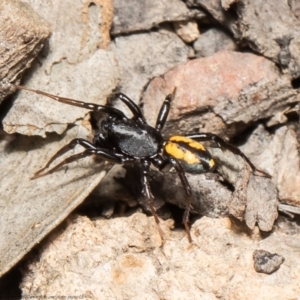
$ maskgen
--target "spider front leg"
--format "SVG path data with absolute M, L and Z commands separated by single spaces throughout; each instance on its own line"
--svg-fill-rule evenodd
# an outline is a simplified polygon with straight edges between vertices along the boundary
M 78 107 L 86 109 L 97 112 L 102 112 L 115 115 L 121 118 L 126 119 L 127 119 L 123 112 L 113 107 L 103 105 L 99 105 L 92 103 L 87 103 L 82 101 L 78 101 L 73 99 L 57 96 L 38 90 L 33 89 L 23 86 L 13 85 L 15 88 L 32 92 L 41 95 L 45 96 L 59 102 Z
M 268 174 L 268 173 L 257 168 L 254 165 L 250 160 L 240 149 L 233 145 L 227 142 L 218 136 L 214 134 L 210 133 L 200 133 L 196 134 L 190 134 L 185 136 L 188 138 L 198 141 L 212 141 L 216 143 L 218 147 L 222 149 L 223 148 L 228 150 L 235 154 L 236 154 L 242 157 L 248 164 L 251 168 L 254 173 L 256 173 L 257 172 L 263 174 L 261 175 L 268 178 L 272 178 L 272 176 Z
M 159 131 L 161 131 L 163 128 L 166 122 L 171 107 L 171 103 L 175 96 L 176 90 L 176 86 L 173 90 L 172 94 L 167 95 L 160 109 L 157 119 L 155 129 Z
M 115 93 L 117 94 L 112 94 L 112 96 L 108 99 L 112 98 L 116 98 L 120 100 L 129 108 L 133 115 L 134 119 L 138 119 L 139 120 L 143 123 L 146 123 L 146 121 L 139 106 L 134 103 L 129 97 L 122 93 Z

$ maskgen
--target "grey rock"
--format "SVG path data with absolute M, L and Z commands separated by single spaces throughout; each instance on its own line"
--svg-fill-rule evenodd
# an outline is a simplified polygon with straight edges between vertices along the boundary
M 223 29 L 217 28 L 212 28 L 203 33 L 194 43 L 193 46 L 195 50 L 197 58 L 198 57 L 204 57 L 212 55 L 217 52 L 221 50 L 236 50 L 237 46 L 232 38 Z
M 121 73 L 121 80 L 120 84 L 122 92 L 126 94 L 136 102 L 140 99 L 143 90 L 151 78 L 161 75 L 174 66 L 182 62 L 186 61 L 188 56 L 190 47 L 186 46 L 182 40 L 174 33 L 169 30 L 159 30 L 161 31 L 147 33 L 135 34 L 130 36 L 120 37 L 116 38 L 113 45 L 111 46 L 111 50 L 115 53 Z
M 282 256 L 277 254 L 278 253 L 273 253 L 273 254 L 267 251 L 263 250 L 255 250 L 253 254 L 254 266 L 256 272 L 260 273 L 271 274 L 279 269 L 281 264 L 286 260 Z

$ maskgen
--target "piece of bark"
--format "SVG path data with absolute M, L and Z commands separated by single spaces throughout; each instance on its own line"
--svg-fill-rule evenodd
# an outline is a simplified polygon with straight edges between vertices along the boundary
M 75 65 L 71 65 L 65 60 L 58 64 L 53 65 L 52 70 L 50 75 L 46 75 L 44 65 L 40 67 L 36 65 L 32 72 L 30 78 L 25 85 L 31 88 L 59 96 L 91 103 L 102 104 L 106 104 L 106 99 L 118 82 L 119 76 L 119 71 L 113 53 L 102 50 L 98 50 L 88 59 Z M 61 103 L 47 97 L 27 91 L 20 91 L 18 94 L 13 106 L 5 117 L 3 121 L 4 130 L 11 134 L 16 132 L 26 135 L 38 135 L 45 137 L 48 132 L 54 132 L 61 134 L 67 129 L 68 125 L 73 124 L 80 123 L 89 112 L 89 110 Z M 93 79 L 90 78 L 97 73 L 99 74 Z
M 296 206 L 300 206 L 300 197 L 298 189 L 296 188 L 299 184 L 300 176 L 299 163 L 300 161 L 298 149 L 298 142 L 294 131 L 285 127 L 278 128 L 273 135 L 268 134 L 263 127 L 259 127 L 251 136 L 248 143 L 253 145 L 250 147 L 240 147 L 246 154 L 253 157 L 253 163 L 258 165 L 272 175 L 272 181 L 275 183 L 278 190 L 280 200 L 289 199 L 290 203 Z M 257 131 L 265 131 L 265 140 L 261 139 L 262 133 Z
M 280 64 L 281 68 L 284 70 L 288 70 L 291 75 L 296 78 L 300 75 L 299 45 L 300 43 L 300 25 L 299 20 L 296 19 L 287 2 L 283 1 L 272 1 L 254 0 L 256 1 L 243 0 L 238 4 L 237 9 L 239 28 L 241 35 L 247 40 L 248 44 L 254 51 L 258 52 Z
M 300 29 L 300 24 L 298 18 L 298 8 L 293 1 L 279 1 L 249 0 L 235 1 L 233 6 L 231 2 L 228 6 L 224 1 L 216 0 L 209 1 L 201 0 L 189 0 L 188 4 L 193 7 L 198 7 L 207 11 L 219 22 L 233 33 L 234 37 L 237 41 L 246 42 L 249 47 L 254 51 L 266 57 L 279 64 L 283 72 L 288 72 L 292 77 L 297 78 L 300 76 L 300 61 L 299 57 Z
M 239 173 L 239 177 L 237 179 L 234 184 L 234 190 L 229 206 L 229 215 L 233 216 L 241 221 L 243 221 L 245 216 L 245 212 L 247 205 L 248 197 L 247 193 L 249 184 L 250 176 L 251 172 L 249 167 L 245 163 L 244 166 Z
M 222 25 L 226 28 L 230 29 L 233 33 L 236 39 L 237 38 L 241 38 L 240 35 L 239 31 L 237 29 L 236 18 L 236 14 L 230 10 L 230 6 L 234 3 L 228 1 L 216 0 L 204 1 L 206 0 L 187 0 L 187 6 L 190 7 L 194 8 L 198 8 L 207 12 L 216 20 Z
M 56 153 L 56 149 L 60 148 L 74 138 L 87 136 L 87 129 L 79 126 L 71 129 L 62 137 L 48 136 L 47 140 L 18 136 L 8 136 L 8 140 L 2 140 L 0 144 L 1 150 L 1 165 L 2 169 L 0 181 L 1 185 L 0 212 L 1 216 L 0 223 L 0 276 L 6 272 L 39 242 L 81 203 L 99 182 L 105 174 L 103 164 L 96 163 L 92 158 L 86 158 L 78 162 L 70 164 L 54 173 L 37 179 L 31 180 L 36 171 L 44 167 L 48 160 Z M 58 160 L 58 162 L 72 153 L 70 152 Z
M 175 131 L 182 134 L 200 132 L 211 132 L 217 134 L 231 136 L 245 129 L 245 124 L 269 117 L 299 101 L 298 91 L 292 88 L 289 76 L 281 76 L 275 64 L 264 58 L 248 53 L 242 53 L 226 51 L 221 51 L 211 56 L 190 61 L 173 68 L 162 76 L 153 79 L 148 86 L 143 98 L 144 111 L 150 124 L 154 125 L 161 104 L 166 96 L 176 87 L 176 94 L 173 101 L 168 123 L 165 129 L 166 135 L 171 134 Z
M 217 168 L 217 172 L 222 175 L 225 181 L 231 183 L 234 189 L 228 205 L 228 214 L 233 216 L 242 221 L 244 220 L 249 228 L 253 230 L 256 223 L 260 229 L 264 231 L 271 231 L 273 227 L 274 223 L 278 216 L 278 202 L 277 188 L 271 178 L 264 177 L 259 171 L 253 172 L 244 159 L 228 151 L 224 152 L 219 149 L 209 149 L 215 159 L 218 159 L 219 163 Z M 243 148 L 248 149 L 248 153 L 253 145 L 246 143 Z M 248 158 L 255 161 L 255 155 L 253 155 Z M 255 166 L 260 169 L 261 163 L 258 162 Z M 263 135 L 258 136 L 263 139 Z
M 69 0 L 65 1 L 53 0 L 48 3 L 41 2 L 33 0 L 26 0 L 40 15 L 51 24 L 52 34 L 47 51 L 47 60 L 44 61 L 45 67 L 45 72 L 51 73 L 52 66 L 66 60 L 70 65 L 79 63 L 89 58 L 97 51 L 102 44 L 108 44 L 107 32 L 110 26 L 110 20 L 112 16 L 112 0 L 99 0 L 91 1 Z M 101 76 L 95 64 L 95 73 L 92 77 L 94 81 L 98 76 Z
M 193 19 L 202 19 L 207 18 L 207 14 L 205 12 L 197 10 L 189 10 L 184 2 L 179 0 L 146 0 L 142 1 L 138 0 L 133 0 L 129 1 L 123 0 L 114 0 L 114 12 L 115 12 L 113 21 L 112 34 L 116 35 L 138 31 L 145 31 L 157 26 L 161 23 L 165 22 L 180 21 L 185 21 Z
M 278 216 L 278 199 L 276 186 L 272 183 L 271 179 L 267 178 L 254 176 L 252 174 L 250 181 L 247 191 L 247 204 L 245 212 L 244 218 L 248 227 L 253 230 L 256 224 L 257 224 L 260 229 L 264 231 L 271 231 L 273 227 L 274 222 Z
M 10 133 L 17 132 L 30 135 L 40 135 L 46 138 L 14 136 L 14 141 L 3 141 L 1 145 L 3 170 L 1 181 L 1 188 L 5 191 L 1 195 L 1 239 L 5 240 L 0 245 L 1 258 L 0 274 L 4 273 L 15 264 L 37 243 L 56 226 L 78 205 L 85 199 L 104 176 L 104 164 L 99 164 L 91 158 L 84 159 L 79 162 L 71 164 L 51 175 L 31 180 L 35 172 L 44 167 L 48 160 L 63 146 L 75 138 L 81 138 L 92 140 L 91 129 L 88 116 L 90 112 L 72 106 L 59 104 L 55 101 L 30 92 L 20 92 L 15 104 L 6 117 L 3 127 Z M 100 15 L 97 13 L 98 5 L 91 5 L 88 10 L 90 18 L 82 18 L 82 14 L 87 4 L 80 1 L 65 2 L 42 3 L 30 1 L 37 11 L 52 24 L 53 34 L 47 49 L 35 64 L 31 72 L 27 72 L 26 83 L 32 87 L 50 93 L 95 103 L 104 104 L 107 97 L 119 81 L 119 72 L 115 58 L 112 52 L 98 49 L 101 39 L 99 28 Z M 49 132 L 63 133 L 65 131 L 64 135 L 60 137 Z M 82 149 L 75 148 L 75 153 L 82 152 Z M 67 157 L 74 152 L 70 151 L 63 157 Z M 66 130 L 69 124 L 72 124 L 72 129 Z
M 2 0 L 0 3 L 0 102 L 13 91 L 7 83 L 14 82 L 31 64 L 45 44 L 51 33 L 51 29 L 47 22 L 43 19 L 26 3 L 16 0 Z
M 100 17 L 99 1 L 90 6 L 87 14 L 86 7 L 87 3 L 78 0 L 73 2 L 55 0 L 52 4 L 48 4 L 31 1 L 33 6 L 45 19 L 49 20 L 53 32 L 47 50 L 43 57 L 39 56 L 39 61 L 35 63 L 31 71 L 24 80 L 26 85 L 39 90 L 64 97 L 72 98 L 77 100 L 99 104 L 105 104 L 107 97 L 119 82 L 119 71 L 115 57 L 113 53 L 98 48 L 102 41 L 100 24 L 106 20 Z M 39 135 L 45 137 L 47 132 L 54 132 L 61 134 L 65 131 L 68 125 L 80 122 L 88 114 L 88 110 L 74 107 L 56 102 L 39 95 L 22 91 L 4 120 L 4 129 L 9 133 L 17 132 L 26 135 Z M 72 22 L 67 21 L 72 18 Z

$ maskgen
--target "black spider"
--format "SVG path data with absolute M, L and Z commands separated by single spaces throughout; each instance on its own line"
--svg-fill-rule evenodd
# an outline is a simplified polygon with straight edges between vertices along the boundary
M 203 141 L 212 141 L 216 143 L 218 147 L 227 149 L 236 154 L 244 158 L 251 168 L 253 172 L 260 172 L 263 176 L 270 177 L 270 175 L 256 168 L 246 156 L 236 147 L 228 143 L 216 135 L 209 133 L 201 133 L 191 134 L 184 136 L 172 136 L 165 141 L 161 133 L 166 121 L 170 110 L 171 102 L 175 95 L 176 87 L 171 95 L 167 95 L 162 105 L 154 128 L 148 125 L 139 107 L 130 99 L 125 95 L 121 93 L 115 94 L 115 98 L 120 100 L 129 108 L 134 117 L 129 118 L 120 110 L 108 105 L 100 105 L 78 101 L 49 94 L 41 91 L 35 90 L 22 86 L 14 86 L 18 89 L 22 89 L 37 93 L 67 104 L 88 109 L 95 112 L 102 112 L 108 115 L 102 122 L 100 130 L 96 133 L 92 142 L 80 138 L 74 139 L 68 144 L 59 150 L 48 162 L 45 167 L 35 173 L 33 178 L 37 178 L 52 173 L 64 165 L 85 157 L 92 155 L 96 155 L 114 163 L 122 164 L 127 163 L 138 163 L 141 167 L 141 180 L 143 188 L 143 193 L 147 199 L 151 211 L 157 225 L 161 237 L 163 237 L 159 224 L 159 220 L 153 204 L 154 199 L 150 188 L 148 175 L 151 163 L 162 172 L 167 172 L 173 167 L 177 173 L 185 190 L 186 196 L 186 206 L 183 218 L 183 223 L 185 227 L 189 241 L 191 242 L 191 238 L 189 224 L 189 216 L 191 208 L 191 204 L 192 190 L 184 173 L 202 174 L 211 171 L 215 168 L 216 163 L 212 156 L 200 142 Z M 52 168 L 48 171 L 43 173 L 52 163 L 57 158 L 75 147 L 76 145 L 80 145 L 86 149 L 84 152 L 70 156 Z

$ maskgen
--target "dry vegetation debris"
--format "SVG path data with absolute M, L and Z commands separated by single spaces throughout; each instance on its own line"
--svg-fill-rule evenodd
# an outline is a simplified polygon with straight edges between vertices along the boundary
M 149 299 L 189 299 L 244 298 L 279 299 L 296 297 L 299 293 L 297 279 L 299 275 L 297 238 L 299 231 L 297 223 L 278 217 L 278 209 L 291 215 L 299 213 L 300 202 L 299 115 L 299 91 L 300 63 L 299 8 L 296 1 L 262 1 L 181 0 L 129 1 L 120 0 L 94 1 L 53 1 L 46 2 L 5 0 L 0 3 L 0 102 L 14 91 L 10 83 L 18 84 L 22 78 L 23 84 L 53 94 L 103 105 L 113 91 L 120 90 L 142 106 L 147 120 L 153 125 L 163 99 L 178 87 L 164 135 L 204 132 L 212 132 L 236 143 L 258 168 L 272 175 L 271 179 L 252 172 L 244 160 L 229 152 L 220 150 L 212 143 L 207 146 L 219 164 L 215 173 L 188 177 L 194 193 L 193 213 L 220 219 L 200 218 L 192 227 L 193 244 L 188 244 L 181 225 L 170 231 L 177 212 L 171 207 L 185 208 L 185 196 L 179 180 L 173 173 L 164 175 L 153 170 L 151 175 L 156 207 L 165 221 L 161 222 L 165 236 L 164 245 L 159 239 L 152 219 L 140 214 L 108 220 L 72 216 L 66 225 L 47 239 L 40 252 L 40 260 L 32 263 L 22 282 L 23 295 L 40 293 L 86 295 L 95 299 L 134 299 L 146 294 Z M 74 163 L 52 175 L 33 180 L 29 180 L 60 147 L 76 136 L 92 140 L 91 117 L 87 111 L 62 104 L 35 94 L 22 91 L 15 95 L 13 106 L 9 103 L 12 99 L 3 101 L 1 141 L 1 187 L 0 210 L 1 215 L 0 274 L 5 273 L 94 190 L 101 202 L 110 203 L 103 215 L 112 215 L 115 201 L 122 201 L 131 208 L 139 204 L 147 211 L 147 204 L 140 192 L 139 174 L 136 168 L 113 168 L 99 185 L 104 173 L 112 166 L 89 159 Z M 233 224 L 227 216 L 233 216 L 243 223 Z M 269 232 L 267 238 L 260 230 Z M 116 105 L 128 114 L 123 106 Z

